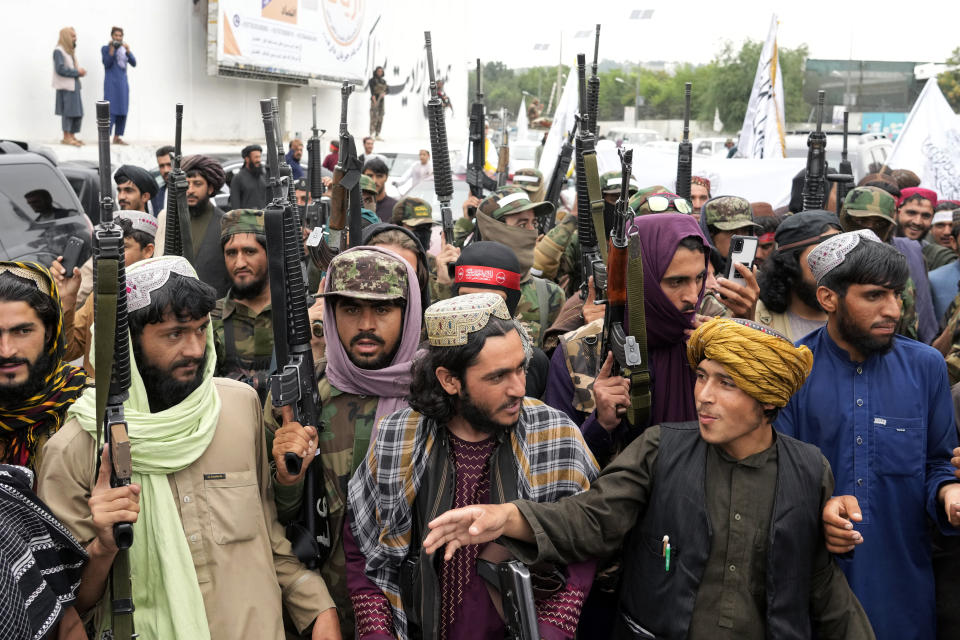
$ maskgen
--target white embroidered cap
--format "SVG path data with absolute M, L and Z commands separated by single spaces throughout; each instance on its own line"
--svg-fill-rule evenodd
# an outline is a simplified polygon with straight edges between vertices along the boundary
M 196 271 L 185 258 L 178 256 L 164 256 L 156 258 L 151 258 L 135 263 L 126 269 L 126 279 L 127 309 L 129 313 L 149 306 L 151 299 L 151 293 L 162 287 L 169 279 L 172 272 L 183 276 L 197 279 Z
M 155 218 L 151 214 L 139 211 L 126 210 L 115 213 L 115 219 L 125 219 L 130 221 L 133 230 L 142 232 L 148 234 L 151 238 L 155 238 L 158 230 L 158 224 Z
M 855 231 L 833 235 L 817 246 L 810 254 L 807 259 L 808 264 L 815 279 L 818 283 L 831 271 L 844 262 L 847 255 L 863 240 L 881 242 L 880 238 L 870 229 L 862 229 Z

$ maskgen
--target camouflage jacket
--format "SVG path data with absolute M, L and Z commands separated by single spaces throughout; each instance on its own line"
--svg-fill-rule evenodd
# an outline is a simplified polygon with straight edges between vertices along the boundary
M 956 261 L 958 257 L 956 252 L 949 248 L 932 242 L 926 241 L 922 243 L 922 252 L 928 272 Z
M 519 318 L 536 346 L 541 346 L 541 335 L 557 318 L 566 299 L 564 292 L 557 284 L 548 280 L 531 277 L 521 284 L 521 293 L 515 316 Z M 537 279 L 544 284 L 540 285 L 546 288 L 546 300 L 540 300 L 537 290 Z M 546 308 L 545 312 L 546 322 L 542 323 L 541 305 L 546 302 Z
M 960 295 L 958 295 L 949 306 L 945 314 L 948 320 L 944 331 L 949 331 L 951 336 L 950 341 L 951 346 L 945 358 L 951 387 L 960 381 Z
M 475 218 L 471 218 L 464 216 L 457 219 L 454 224 L 454 245 L 460 248 L 462 248 L 467 237 L 468 237 L 473 233 L 475 221 Z
M 254 315 L 250 308 L 244 304 L 236 302 L 228 291 L 227 295 L 219 300 L 211 314 L 213 326 L 217 360 L 215 375 L 245 382 L 254 388 L 263 404 L 266 396 L 273 355 L 273 334 L 271 308 L 270 303 L 258 314 Z
M 563 350 L 564 360 L 574 388 L 574 393 L 571 403 L 574 409 L 588 415 L 595 410 L 595 401 L 593 393 L 593 385 L 596 373 L 599 369 L 600 365 L 598 357 L 600 347 L 599 343 L 603 329 L 603 318 L 599 318 L 591 322 L 561 336 L 558 347 Z
M 331 537 L 331 553 L 320 572 L 337 607 L 343 638 L 352 638 L 354 634 L 354 615 L 346 584 L 345 561 L 342 536 L 347 500 L 347 484 L 367 452 L 379 398 L 374 396 L 361 396 L 340 392 L 322 376 L 318 384 L 321 405 L 319 446 L 324 475 L 324 491 L 327 499 Z M 300 514 L 303 485 L 283 486 L 275 484 L 274 497 L 280 521 L 284 524 L 296 520 Z M 272 451 L 273 435 L 279 425 L 279 416 L 275 415 L 270 402 L 264 412 L 268 449 Z
M 911 339 L 918 340 L 919 323 L 916 308 L 916 287 L 912 278 L 908 278 L 907 282 L 901 296 L 902 307 L 900 320 L 897 326 L 897 333 Z
M 535 249 L 534 266 L 542 272 L 543 277 L 557 281 L 558 273 L 566 251 L 572 239 L 576 239 L 576 216 L 567 216 L 556 224 L 538 243 Z

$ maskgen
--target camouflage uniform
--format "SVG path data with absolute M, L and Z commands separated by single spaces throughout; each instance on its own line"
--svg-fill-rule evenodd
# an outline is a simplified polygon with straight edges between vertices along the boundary
M 250 308 L 241 302 L 236 301 L 229 290 L 225 297 L 217 301 L 216 307 L 211 313 L 217 360 L 215 375 L 245 382 L 256 390 L 262 404 L 267 394 L 267 380 L 271 370 L 273 351 L 273 334 L 271 308 L 269 304 L 258 314 L 254 314 Z M 221 220 L 221 247 L 233 234 L 251 233 L 265 243 L 262 211 L 249 209 L 238 209 L 226 213 Z
M 893 196 L 878 187 L 865 186 L 852 189 L 845 198 L 841 206 L 839 217 L 842 229 L 847 232 L 870 227 L 885 242 L 889 242 L 896 225 L 894 214 L 896 210 L 896 201 Z M 897 333 L 912 339 L 918 339 L 919 331 L 919 322 L 916 309 L 916 285 L 909 277 L 901 295 L 902 307 L 900 320 L 897 327 Z
M 525 190 L 529 194 L 531 202 L 540 202 L 545 199 L 546 191 L 546 186 L 542 172 L 534 168 L 521 168 L 516 171 L 513 176 L 513 184 Z
M 598 358 L 600 337 L 603 330 L 603 318 L 599 318 L 573 331 L 560 336 L 558 348 L 563 349 L 564 361 L 573 383 L 574 393 L 571 403 L 575 410 L 587 415 L 591 414 L 596 408 L 593 392 L 593 384 L 601 363 Z
M 378 77 L 374 75 L 369 81 L 369 88 L 371 93 L 370 110 L 370 136 L 374 136 L 379 137 L 382 126 L 385 108 L 385 97 L 388 91 L 388 85 L 384 77 Z M 373 98 L 379 98 L 375 102 Z
M 534 268 L 543 277 L 555 281 L 560 275 L 563 258 L 571 242 L 576 243 L 577 234 L 577 218 L 573 216 L 567 216 L 553 227 L 537 244 L 534 254 Z
M 541 324 L 540 296 L 537 291 L 537 277 L 532 277 L 520 285 L 520 300 L 517 306 L 516 315 L 523 324 L 535 345 L 541 346 L 541 334 L 555 322 L 566 299 L 564 292 L 556 283 L 541 279 L 542 285 L 546 290 L 547 307 L 546 312 L 546 325 Z
M 475 218 L 464 216 L 459 218 L 455 221 L 453 233 L 454 238 L 453 245 L 459 248 L 462 248 L 466 239 L 473 233 L 475 225 Z
M 622 171 L 611 171 L 603 173 L 600 177 L 601 190 L 603 194 L 609 194 L 614 193 L 619 195 L 621 189 Z M 640 190 L 635 179 L 631 176 L 628 183 L 628 193 L 631 198 Z

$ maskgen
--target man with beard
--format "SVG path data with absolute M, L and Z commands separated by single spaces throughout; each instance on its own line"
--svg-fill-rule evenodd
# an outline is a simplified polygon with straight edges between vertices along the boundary
M 243 166 L 237 171 L 230 184 L 230 196 L 229 201 L 231 209 L 262 209 L 268 201 L 266 181 L 261 161 L 262 149 L 259 145 L 248 145 L 242 149 Z
M 323 475 L 317 478 L 316 496 L 326 495 L 331 536 L 331 553 L 320 570 L 336 603 L 344 636 L 354 637 L 353 609 L 348 596 L 342 533 L 347 499 L 347 484 L 377 436 L 377 425 L 383 416 L 406 407 L 411 377 L 411 366 L 420 339 L 422 311 L 415 269 L 399 255 L 382 247 L 360 247 L 338 254 L 330 263 L 320 297 L 324 299 L 322 323 L 314 322 L 314 333 L 326 334 L 326 363 L 318 384 L 320 399 L 320 425 L 308 425 L 280 420 L 269 405 L 265 411 L 268 444 L 276 461 L 275 498 L 281 521 L 295 520 L 301 511 L 304 472 L 317 453 L 322 457 Z M 300 475 L 288 475 L 283 455 L 290 451 L 305 458 Z M 317 426 L 322 433 L 318 443 Z
M 216 375 L 244 382 L 255 388 L 262 403 L 266 397 L 273 353 L 273 329 L 271 299 L 263 215 L 261 210 L 244 209 L 229 211 L 221 220 L 221 243 L 226 268 L 232 283 L 225 297 L 218 300 L 215 308 L 211 313 L 217 357 Z
M 931 232 L 935 242 L 953 251 L 955 259 L 939 268 L 930 271 L 929 278 L 936 316 L 942 327 L 947 321 L 946 313 L 957 296 L 960 279 L 960 261 L 956 260 L 958 243 L 957 238 L 960 233 L 960 207 L 952 202 L 941 202 L 934 216 L 934 222 Z M 943 228 L 946 228 L 946 237 L 943 236 Z
M 48 270 L 35 263 L 0 262 L 0 463 L 19 465 L 35 470 L 39 468 L 45 443 L 62 426 L 67 409 L 82 394 L 87 378 L 83 371 L 64 362 L 65 338 L 61 322 L 62 310 L 58 290 Z
M 917 241 L 921 244 L 923 256 L 928 271 L 938 268 L 957 259 L 955 252 L 948 247 L 944 247 L 938 242 L 932 242 L 926 237 L 932 228 L 934 215 L 938 204 L 936 191 L 917 187 L 902 188 L 895 217 L 898 227 L 896 235 Z
M 304 171 L 300 163 L 303 152 L 303 142 L 299 139 L 292 139 L 289 143 L 289 147 L 288 151 L 285 155 L 285 159 L 291 168 L 293 180 L 296 180 L 304 177 Z
M 97 625 L 102 625 L 111 600 L 105 583 L 117 551 L 112 526 L 119 522 L 135 522 L 136 540 L 129 551 L 137 630 L 144 638 L 284 638 L 282 619 L 285 609 L 301 632 L 313 625 L 312 638 L 339 638 L 335 608 L 322 579 L 305 568 L 295 557 L 277 518 L 271 491 L 269 456 L 264 444 L 260 407 L 255 393 L 247 385 L 213 376 L 213 333 L 208 314 L 215 304 L 214 289 L 199 281 L 186 259 L 172 256 L 141 261 L 127 269 L 127 300 L 131 347 L 131 386 L 124 407 L 132 455 L 133 484 L 111 489 L 109 449 L 99 454 L 100 474 L 91 474 L 101 416 L 97 412 L 95 394 L 87 393 L 75 404 L 66 424 L 48 443 L 40 473 L 40 497 L 85 547 L 90 559 L 83 570 L 76 606 L 81 615 L 91 612 Z
M 807 258 L 818 245 L 832 235 L 840 233 L 840 222 L 836 215 L 828 211 L 814 210 L 795 214 L 786 218 L 776 231 L 775 238 L 778 248 L 758 276 L 760 291 L 756 314 L 756 321 L 778 331 L 794 342 L 826 324 L 827 314 L 820 306 L 816 296 L 817 284 L 807 263 Z
M 167 177 L 172 170 L 172 165 L 175 148 L 170 145 L 165 145 L 156 149 L 156 155 L 158 170 L 162 181 L 162 185 L 154 197 L 151 202 L 151 209 L 154 216 L 159 215 L 159 212 L 165 209 L 166 203 L 166 197 L 168 189 L 167 181 Z
M 837 560 L 869 617 L 879 639 L 935 638 L 935 595 L 929 519 L 945 534 L 955 534 L 960 514 L 960 484 L 955 482 L 949 457 L 958 443 L 952 403 L 943 356 L 931 347 L 894 335 L 900 312 L 899 294 L 910 273 L 904 257 L 869 230 L 838 234 L 820 244 L 807 259 L 818 286 L 817 299 L 828 315 L 827 325 L 799 341 L 813 352 L 814 366 L 808 380 L 779 416 L 777 430 L 820 447 L 836 475 L 835 499 L 824 509 L 828 548 L 839 555 L 856 549 L 855 553 Z
M 613 637 L 620 639 L 762 640 L 768 638 L 873 639 L 868 619 L 825 548 L 820 513 L 833 488 L 830 466 L 816 448 L 778 433 L 772 424 L 779 410 L 803 383 L 813 363 L 810 352 L 766 328 L 745 320 L 714 319 L 697 328 L 684 351 L 688 367 L 696 372 L 696 420 L 650 427 L 583 493 L 546 505 L 520 499 L 505 505 L 480 504 L 448 512 L 429 523 L 430 531 L 423 544 L 426 552 L 435 553 L 445 544 L 444 567 L 466 546 L 498 539 L 523 562 L 562 562 L 591 557 L 621 558 L 621 585 Z M 594 626 L 582 629 L 586 637 L 604 638 Z
M 348 522 L 344 532 L 348 582 L 360 638 L 503 638 L 505 626 L 477 569 L 477 559 L 499 561 L 510 555 L 497 545 L 467 546 L 441 567 L 419 546 L 430 520 L 449 508 L 524 498 L 546 503 L 588 489 L 598 470 L 577 429 L 565 415 L 523 395 L 530 344 L 521 325 L 512 319 L 502 298 L 493 292 L 458 296 L 432 305 L 424 314 L 430 344 L 425 354 L 415 362 L 408 409 L 391 414 L 380 423 L 378 436 L 349 486 Z M 537 603 L 540 638 L 573 638 L 583 599 L 590 588 L 595 565 L 588 561 L 565 566 L 566 581 Z
M 188 186 L 186 199 L 188 207 L 195 260 L 194 266 L 201 281 L 214 287 L 219 297 L 224 297 L 231 282 L 226 270 L 220 245 L 220 223 L 224 213 L 214 203 L 213 196 L 218 193 L 225 183 L 225 174 L 220 164 L 210 156 L 194 155 L 184 158 L 181 166 L 187 177 Z M 164 248 L 166 217 L 166 210 L 158 219 L 157 244 L 157 255 L 164 255 Z

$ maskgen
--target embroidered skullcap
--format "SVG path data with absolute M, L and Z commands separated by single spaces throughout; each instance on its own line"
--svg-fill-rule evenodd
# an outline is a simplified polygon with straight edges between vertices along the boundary
M 133 230 L 145 233 L 154 239 L 158 229 L 158 224 L 155 217 L 148 213 L 139 211 L 127 210 L 115 213 L 115 220 L 124 219 L 129 221 Z
M 819 283 L 829 272 L 844 262 L 848 254 L 863 240 L 881 242 L 878 236 L 871 229 L 863 229 L 834 235 L 817 246 L 808 256 L 807 261 L 815 280 Z
M 50 296 L 53 286 L 53 280 L 46 268 L 36 263 L 28 262 L 0 262 L 0 274 L 5 273 L 9 273 L 29 281 L 36 286 L 39 291 L 44 294 Z
M 502 297 L 494 293 L 478 293 L 458 296 L 438 302 L 428 307 L 424 315 L 429 341 L 432 346 L 446 347 L 463 345 L 467 343 L 469 335 L 486 327 L 492 315 L 507 321 L 512 319 Z
M 163 256 L 156 258 L 152 258 L 140 261 L 126 268 L 126 280 L 127 306 L 128 312 L 133 312 L 146 307 L 151 304 L 151 294 L 165 285 L 173 272 L 186 277 L 197 279 L 196 271 L 185 258 L 178 256 Z

